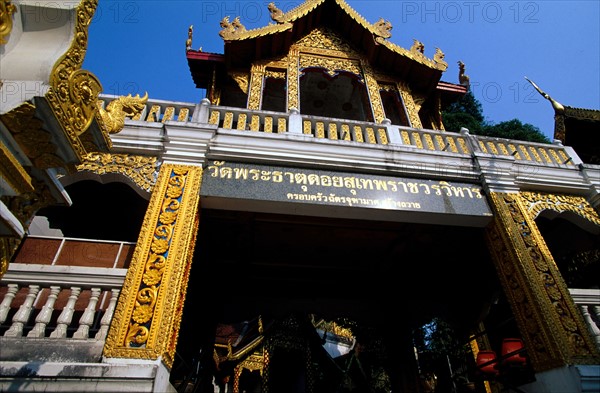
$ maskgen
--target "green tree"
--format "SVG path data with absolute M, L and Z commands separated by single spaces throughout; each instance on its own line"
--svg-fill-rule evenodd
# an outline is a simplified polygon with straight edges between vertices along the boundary
M 487 124 L 482 127 L 481 135 L 503 138 L 520 140 L 533 142 L 550 143 L 550 141 L 539 129 L 539 128 L 528 123 L 523 123 L 519 120 L 517 118 L 491 125 Z
M 471 134 L 535 142 L 550 143 L 550 141 L 539 129 L 539 128 L 528 123 L 523 123 L 516 118 L 511 120 L 505 121 L 495 124 L 487 122 L 485 120 L 481 103 L 475 97 L 470 89 L 462 98 L 446 107 L 442 113 L 442 118 L 446 131 L 459 132 L 462 127 L 467 128 Z

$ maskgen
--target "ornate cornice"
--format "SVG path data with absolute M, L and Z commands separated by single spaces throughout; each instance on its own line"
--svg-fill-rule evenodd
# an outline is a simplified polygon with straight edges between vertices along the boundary
M 88 28 L 97 6 L 98 0 L 82 0 L 76 11 L 76 21 L 74 38 L 68 50 L 55 64 L 50 76 L 50 87 L 45 97 L 72 146 L 77 157 L 82 158 L 86 155 L 86 150 L 79 137 L 86 131 L 94 118 L 97 108 L 98 96 L 102 89 L 100 82 L 91 72 L 81 69 L 87 48 L 88 36 Z M 105 139 L 108 140 L 108 135 L 104 135 Z
M 62 167 L 68 167 L 64 160 L 58 155 L 56 146 L 53 140 L 52 134 L 44 129 L 42 121 L 35 116 L 36 108 L 32 103 L 26 102 L 16 108 L 5 114 L 0 116 L 0 119 L 12 135 L 14 139 L 19 145 L 21 149 L 36 168 L 42 169 Z
M 157 157 L 137 156 L 122 154 L 96 153 L 88 153 L 81 164 L 77 166 L 77 171 L 88 171 L 100 175 L 111 173 L 117 173 L 125 176 L 143 190 L 150 193 L 157 179 L 159 167 Z
M 21 164 L 17 159 L 1 141 L 0 144 L 0 175 L 4 181 L 8 183 L 16 192 L 21 193 L 33 191 L 33 188 L 31 176 L 27 173 Z

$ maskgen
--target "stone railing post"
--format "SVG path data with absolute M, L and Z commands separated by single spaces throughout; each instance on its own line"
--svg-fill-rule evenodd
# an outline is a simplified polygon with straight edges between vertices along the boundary
M 54 305 L 58 295 L 61 289 L 59 286 L 50 286 L 50 293 L 45 304 L 41 310 L 36 317 L 36 324 L 32 330 L 28 333 L 27 337 L 31 337 L 40 338 L 45 337 L 45 332 L 47 324 L 49 323 L 54 309 Z
M 38 285 L 29 285 L 29 291 L 24 302 L 19 309 L 12 319 L 13 323 L 11 326 L 4 334 L 5 337 L 21 337 L 23 334 L 23 329 L 29 319 L 32 309 L 33 304 L 36 298 L 40 288 Z
M 68 325 L 71 323 L 74 311 L 75 304 L 78 298 L 81 291 L 81 287 L 71 287 L 71 293 L 68 300 L 66 305 L 62 312 L 58 318 L 57 323 L 55 330 L 51 333 L 50 338 L 66 338 Z
M 10 309 L 10 306 L 19 288 L 18 284 L 7 284 L 7 291 L 3 299 L 1 304 L 0 302 L 0 324 L 4 323 L 7 317 L 8 313 Z
M 302 134 L 302 118 L 298 109 L 294 108 L 290 108 L 289 111 L 289 120 L 288 131 L 289 133 Z
M 101 292 L 101 288 L 92 288 L 90 297 L 89 302 L 79 321 L 80 326 L 74 334 L 73 337 L 75 339 L 85 339 L 89 338 L 89 331 L 92 324 L 93 324 L 96 307 Z
M 389 143 L 392 144 L 403 144 L 402 139 L 400 134 L 400 130 L 398 126 L 392 125 L 390 119 L 386 118 L 385 117 L 381 123 L 386 127 Z
M 109 301 L 109 304 L 101 320 L 100 325 L 101 325 L 99 331 L 95 334 L 95 339 L 102 340 L 106 338 L 112 317 L 114 313 L 115 308 L 120 291 L 119 289 L 111 289 L 111 297 Z

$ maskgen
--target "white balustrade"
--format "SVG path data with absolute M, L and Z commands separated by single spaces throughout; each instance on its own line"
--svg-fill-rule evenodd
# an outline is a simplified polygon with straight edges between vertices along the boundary
M 50 322 L 54 307 L 55 302 L 61 289 L 59 286 L 50 286 L 50 293 L 45 304 L 42 309 L 38 314 L 35 320 L 36 324 L 32 330 L 28 333 L 27 337 L 35 337 L 40 338 L 45 336 L 45 330 L 48 323 Z
M 4 337 L 21 337 L 23 334 L 23 327 L 27 324 L 32 310 L 33 304 L 36 298 L 40 288 L 39 285 L 29 285 L 29 291 L 23 303 L 19 309 L 13 317 L 11 327 L 5 332 Z
M 106 338 L 111 319 L 114 312 L 120 291 L 119 289 L 111 289 L 111 297 L 109 301 L 109 305 L 106 310 L 104 315 L 101 320 L 100 325 L 101 325 L 99 330 L 96 334 L 95 338 L 98 339 L 103 340 Z
M 52 338 L 65 338 L 67 335 L 67 329 L 70 324 L 72 320 L 73 314 L 75 310 L 75 304 L 81 292 L 81 288 L 77 287 L 71 287 L 71 293 L 67 302 L 67 304 L 62 311 L 57 321 L 58 323 L 55 329 L 50 336 Z
M 10 306 L 19 288 L 18 284 L 7 284 L 7 292 L 4 297 L 0 305 L 0 324 L 4 323 L 10 310 Z
M 570 288 L 569 290 L 574 301 L 579 308 L 592 336 L 600 350 L 600 289 L 580 289 Z
M 92 324 L 93 324 L 96 307 L 101 290 L 100 288 L 91 288 L 91 294 L 90 299 L 86 308 L 79 321 L 79 326 L 78 330 L 74 333 L 73 338 L 78 339 L 87 339 L 89 336 L 89 331 Z

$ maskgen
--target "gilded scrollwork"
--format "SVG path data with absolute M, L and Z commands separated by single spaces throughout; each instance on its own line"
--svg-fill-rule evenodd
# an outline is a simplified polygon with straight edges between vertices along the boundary
M 77 166 L 77 171 L 88 171 L 100 175 L 111 173 L 118 173 L 124 175 L 144 191 L 150 192 L 156 182 L 159 168 L 157 157 L 139 156 L 135 156 L 124 154 L 96 153 L 88 153 L 81 164 Z
M 300 68 L 317 67 L 323 68 L 330 76 L 334 76 L 339 71 L 348 71 L 360 77 L 362 77 L 361 69 L 359 61 L 355 60 L 335 58 L 301 54 L 300 57 Z
M 260 109 L 262 94 L 263 85 L 266 68 L 264 65 L 260 65 L 254 64 L 251 69 L 250 86 L 249 90 L 248 103 L 248 109 Z
M 312 52 L 323 55 L 331 56 L 359 58 L 359 54 L 347 41 L 332 30 L 327 28 L 315 28 L 308 34 L 302 38 L 296 43 L 300 50 L 304 52 L 308 49 Z
M 31 162 L 38 168 L 42 169 L 62 167 L 69 167 L 58 154 L 56 146 L 52 141 L 52 135 L 43 128 L 43 124 L 41 120 L 35 116 L 36 107 L 31 103 L 27 101 L 16 108 L 5 114 L 0 116 L 0 118 L 22 150 Z
M 150 207 L 145 216 L 137 245 L 123 287 L 104 348 L 104 356 L 146 359 L 158 359 L 161 355 L 169 368 L 173 361 L 186 288 L 198 224 L 197 214 L 202 171 L 201 167 L 170 164 L 163 164 L 149 204 Z
M 375 122 L 379 123 L 382 122 L 385 117 L 382 100 L 381 101 L 380 89 L 376 79 L 375 79 L 373 70 L 369 63 L 366 59 L 361 59 L 361 65 L 363 74 L 370 100 Z
M 228 73 L 231 78 L 236 82 L 241 90 L 244 94 L 248 94 L 249 78 L 249 74 L 246 72 L 234 71 L 232 71 Z
M 11 33 L 13 24 L 12 21 L 12 16 L 17 10 L 16 6 L 9 0 L 0 0 L 0 45 L 6 44 L 7 42 L 5 38 Z
M 412 91 L 407 83 L 399 82 L 397 85 L 403 102 L 407 111 L 411 127 L 416 128 L 422 128 L 421 120 L 418 114 L 420 107 L 415 102 L 413 98 Z
M 490 197 L 497 217 L 487 232 L 489 247 L 493 254 L 497 270 L 516 319 L 528 347 L 528 352 L 534 368 L 538 372 L 565 365 L 574 360 L 597 362 L 600 356 L 581 316 L 577 308 L 571 299 L 567 288 L 541 235 L 527 209 L 522 197 L 517 194 L 492 193 Z
M 98 0 L 83 0 L 77 8 L 76 13 L 75 35 L 70 47 L 66 52 L 55 64 L 50 76 L 50 88 L 45 95 L 56 117 L 61 125 L 78 157 L 82 158 L 87 153 L 83 144 L 78 137 L 86 131 L 94 118 L 97 107 L 97 99 L 102 87 L 95 75 L 81 68 L 85 55 L 87 47 L 88 28 L 97 6 Z
M 298 47 L 292 46 L 288 54 L 287 63 L 287 110 L 294 108 L 300 110 L 299 99 L 299 61 L 300 53 Z
M 102 100 L 97 101 L 98 110 L 97 113 L 98 122 L 105 133 L 112 134 L 120 132 L 124 126 L 126 117 L 132 118 L 142 113 L 148 99 L 148 92 L 142 97 L 138 95 L 134 96 L 130 94 L 127 96 L 121 96 L 110 102 L 104 109 Z
M 552 210 L 559 213 L 566 212 L 570 212 L 582 217 L 590 222 L 600 226 L 600 218 L 597 213 L 584 197 L 579 196 L 561 195 L 532 192 L 521 192 L 521 198 L 532 218 L 535 219 L 543 210 Z

